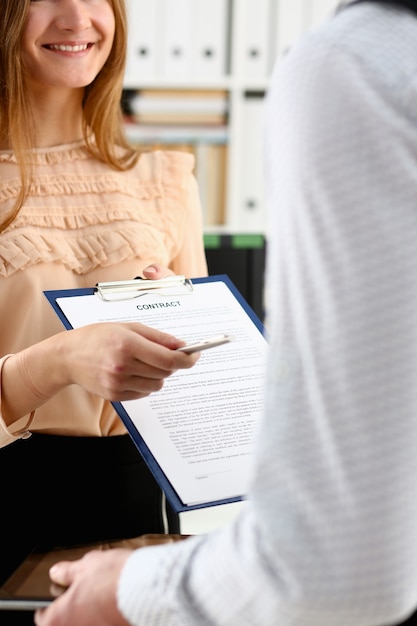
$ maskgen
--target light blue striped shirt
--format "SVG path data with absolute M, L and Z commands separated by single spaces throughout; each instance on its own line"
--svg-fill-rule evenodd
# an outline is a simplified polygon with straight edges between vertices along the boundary
M 393 623 L 407 617 L 417 605 L 417 18 L 406 10 L 366 3 L 348 8 L 306 36 L 276 66 L 268 96 L 266 127 L 266 170 L 268 209 L 267 323 L 270 343 L 264 418 L 257 449 L 255 476 L 248 506 L 233 524 L 208 536 L 194 538 L 178 544 L 136 551 L 127 561 L 120 580 L 118 599 L 123 614 L 136 626 L 368 626 Z

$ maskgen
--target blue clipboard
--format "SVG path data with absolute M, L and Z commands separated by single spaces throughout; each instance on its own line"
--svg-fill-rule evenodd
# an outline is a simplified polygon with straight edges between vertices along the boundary
M 138 278 L 131 281 L 120 281 L 113 283 L 102 283 L 90 288 L 55 290 L 43 291 L 46 297 L 64 326 L 67 330 L 71 330 L 73 327 L 57 301 L 63 298 L 72 298 L 78 296 L 90 296 L 94 294 L 105 300 L 122 299 L 126 293 L 129 298 L 134 298 L 136 291 L 149 293 L 149 289 L 182 289 L 186 291 L 192 289 L 194 285 L 213 282 L 223 282 L 228 288 L 254 325 L 263 336 L 265 332 L 264 325 L 227 275 L 223 274 L 200 278 L 186 279 L 182 276 L 169 277 L 168 282 L 164 278 L 161 282 Z M 113 407 L 124 424 L 133 441 L 155 479 L 165 494 L 167 500 L 175 513 L 210 507 L 240 501 L 245 499 L 246 494 L 234 497 L 193 504 L 185 504 L 180 497 L 141 435 L 139 431 L 121 402 L 111 402 Z

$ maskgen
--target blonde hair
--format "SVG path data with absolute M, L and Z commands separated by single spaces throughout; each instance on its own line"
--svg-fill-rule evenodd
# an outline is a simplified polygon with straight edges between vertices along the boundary
M 6 143 L 15 154 L 20 173 L 22 184 L 13 212 L 0 226 L 0 232 L 4 231 L 15 218 L 23 204 L 28 193 L 31 176 L 31 164 L 27 162 L 26 153 L 35 147 L 36 143 L 22 55 L 21 43 L 31 0 L 1 0 L 2 17 L 0 19 L 0 136 L 2 143 Z M 125 0 L 108 0 L 114 12 L 115 24 L 115 35 L 111 51 L 105 65 L 91 84 L 86 87 L 83 100 L 83 134 L 88 148 L 93 155 L 115 169 L 123 170 L 131 168 L 138 158 L 138 152 L 128 144 L 124 132 L 121 108 L 121 100 L 126 56 L 127 36 L 127 24 Z M 121 152 L 118 147 L 125 148 Z M 94 137 L 93 144 L 90 136 Z

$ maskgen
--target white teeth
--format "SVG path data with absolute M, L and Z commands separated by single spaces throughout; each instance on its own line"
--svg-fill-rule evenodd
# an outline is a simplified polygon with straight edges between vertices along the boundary
M 72 52 L 76 52 L 83 51 L 87 49 L 87 44 L 71 46 L 72 45 L 65 45 L 53 44 L 49 46 L 52 49 L 62 51 Z

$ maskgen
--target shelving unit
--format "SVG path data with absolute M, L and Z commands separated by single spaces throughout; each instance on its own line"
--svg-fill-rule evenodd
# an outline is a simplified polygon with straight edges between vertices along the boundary
M 188 150 L 196 154 L 196 174 L 199 184 L 205 227 L 205 246 L 210 274 L 227 273 L 257 314 L 263 319 L 263 284 L 266 224 L 263 167 L 263 121 L 265 97 L 274 64 L 299 36 L 333 11 L 339 0 L 127 0 L 129 21 L 129 38 L 128 59 L 124 83 L 126 94 L 133 91 L 138 95 L 150 90 L 162 93 L 173 90 L 182 95 L 190 91 L 205 95 L 223 90 L 227 100 L 227 112 L 222 123 L 184 125 L 126 124 L 129 138 L 147 149 L 154 146 Z
M 127 90 L 198 90 L 202 91 L 223 90 L 227 93 L 228 109 L 224 125 L 161 128 L 159 134 L 157 130 L 128 124 L 129 137 L 140 144 L 184 144 L 186 150 L 205 143 L 219 143 L 227 146 L 226 179 L 223 217 L 219 223 L 206 223 L 205 230 L 207 234 L 215 233 L 229 235 L 237 233 L 262 235 L 265 230 L 265 209 L 263 185 L 263 121 L 264 99 L 274 63 L 299 35 L 330 13 L 338 5 L 338 0 L 151 0 L 127 0 L 129 17 L 129 55 L 124 84 Z

